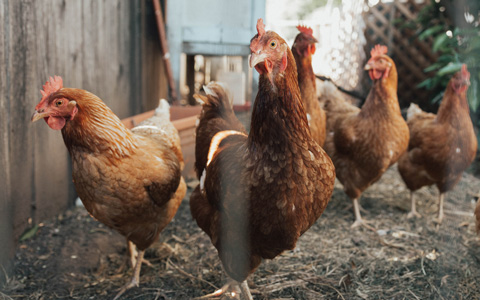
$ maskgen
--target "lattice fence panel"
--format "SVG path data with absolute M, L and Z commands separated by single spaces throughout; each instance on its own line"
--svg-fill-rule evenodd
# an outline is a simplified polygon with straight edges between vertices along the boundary
M 421 8 L 428 3 L 416 0 L 400 1 L 396 0 L 388 3 L 380 2 L 376 5 L 371 7 L 364 13 L 363 17 L 366 25 L 365 32 L 366 43 L 364 52 L 369 53 L 371 48 L 376 44 L 382 44 L 387 45 L 389 49 L 388 53 L 395 62 L 398 73 L 398 94 L 400 105 L 405 108 L 411 102 L 419 103 L 424 107 L 429 107 L 429 102 L 432 97 L 431 92 L 415 87 L 429 76 L 422 71 L 427 67 L 436 61 L 436 55 L 431 52 L 432 40 L 422 41 L 416 38 L 413 30 L 403 27 L 405 21 L 414 20 Z M 372 84 L 364 82 L 367 86 Z M 364 79 L 368 80 L 367 75 Z
M 331 47 L 331 51 L 326 55 L 325 59 L 329 62 L 330 70 L 330 74 L 321 74 L 330 76 L 338 85 L 350 90 L 358 90 L 360 83 L 365 71 L 363 71 L 363 63 L 366 58 L 364 50 L 365 40 L 363 33 L 365 29 L 365 24 L 361 15 L 364 5 L 361 1 L 351 0 L 343 0 L 341 8 L 337 11 L 334 11 L 333 14 L 337 13 L 340 15 L 332 17 L 332 26 L 338 27 L 337 35 L 334 37 L 335 43 L 327 46 Z M 321 45 L 324 47 L 328 45 Z

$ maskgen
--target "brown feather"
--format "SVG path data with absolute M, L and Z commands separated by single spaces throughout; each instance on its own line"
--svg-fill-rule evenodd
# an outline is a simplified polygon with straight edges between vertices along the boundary
M 271 259 L 286 250 L 294 248 L 297 240 L 317 219 L 324 210 L 330 198 L 333 187 L 335 172 L 332 162 L 319 145 L 312 139 L 298 87 L 295 61 L 291 52 L 287 47 L 287 63 L 285 71 L 278 74 L 263 73 L 260 77 L 259 90 L 254 104 L 249 135 L 229 135 L 223 139 L 206 170 L 204 189 L 197 187 L 190 198 L 190 206 L 192 214 L 197 223 L 209 236 L 213 244 L 217 249 L 225 270 L 230 277 L 241 282 L 257 268 L 263 258 Z M 254 39 L 255 45 L 266 44 L 271 38 L 275 38 L 281 46 L 285 41 L 269 30 L 259 38 Z M 212 136 L 220 130 L 215 125 L 202 129 L 202 118 L 197 131 L 212 131 L 207 136 Z M 281 69 L 281 62 L 275 60 L 274 65 Z M 209 150 L 200 149 L 200 153 L 205 153 Z M 204 105 L 204 111 L 209 111 L 209 107 Z M 197 142 L 201 137 L 197 135 Z
M 85 207 L 92 216 L 109 227 L 118 231 L 137 246 L 139 250 L 144 250 L 151 245 L 174 216 L 186 192 L 186 186 L 180 172 L 183 159 L 179 161 L 177 145 L 173 140 L 164 140 L 154 136 L 163 130 L 157 130 L 150 135 L 144 131 L 140 134 L 136 134 L 126 128 L 112 111 L 94 94 L 78 89 L 62 88 L 51 95 L 49 100 L 63 98 L 76 102 L 78 111 L 73 119 L 67 121 L 61 132 L 72 159 L 72 174 L 76 190 Z M 164 128 L 167 132 L 172 129 Z
M 410 140 L 408 150 L 399 161 L 399 171 L 408 188 L 413 191 L 423 186 L 435 184 L 441 193 L 451 190 L 460 179 L 463 172 L 474 160 L 477 149 L 477 140 L 470 117 L 468 103 L 466 97 L 466 89 L 459 93 L 454 90 L 455 75 L 449 82 L 437 115 L 423 112 L 414 115 L 408 122 L 410 133 Z
M 325 112 L 321 107 L 316 95 L 316 80 L 312 65 L 312 58 L 311 54 L 305 55 L 305 49 L 311 43 L 307 37 L 300 39 L 300 37 L 306 33 L 302 32 L 298 34 L 292 49 L 292 52 L 296 63 L 298 74 L 298 82 L 301 94 L 301 96 L 306 112 L 310 117 L 309 125 L 313 139 L 321 146 L 323 146 L 326 138 L 326 116 Z
M 387 55 L 381 55 L 382 59 L 391 65 L 388 75 L 375 81 L 363 106 L 360 110 L 346 101 L 327 101 L 325 107 L 327 115 L 327 137 L 324 148 L 332 159 L 335 165 L 338 179 L 342 182 L 345 191 L 350 198 L 357 199 L 365 189 L 378 180 L 388 167 L 395 163 L 407 148 L 409 136 L 408 127 L 401 115 L 397 97 L 397 73 L 394 62 Z

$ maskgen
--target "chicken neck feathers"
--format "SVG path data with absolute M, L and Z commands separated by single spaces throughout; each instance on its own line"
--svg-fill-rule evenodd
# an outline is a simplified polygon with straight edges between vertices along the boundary
M 321 147 L 324 144 L 326 135 L 326 115 L 324 111 L 321 107 L 316 95 L 316 78 L 313 71 L 312 64 L 312 58 L 310 57 L 300 56 L 297 51 L 292 50 L 296 62 L 298 74 L 298 82 L 303 103 L 304 104 L 306 113 L 310 116 L 309 124 L 311 131 L 312 137 Z

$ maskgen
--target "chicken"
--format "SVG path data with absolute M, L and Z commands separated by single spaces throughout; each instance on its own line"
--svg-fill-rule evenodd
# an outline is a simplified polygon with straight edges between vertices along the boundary
M 449 81 L 437 114 L 423 112 L 417 105 L 411 103 L 407 118 L 411 137 L 408 147 L 408 152 L 404 153 L 399 160 L 398 165 L 399 172 L 411 193 L 411 211 L 408 217 L 419 216 L 415 206 L 414 191 L 424 186 L 435 184 L 439 191 L 438 213 L 437 222 L 441 224 L 444 214 L 443 210 L 444 194 L 455 186 L 460 179 L 463 172 L 474 160 L 477 149 L 477 141 L 470 116 L 468 103 L 466 97 L 470 75 L 465 64 L 463 65 L 461 71 L 457 72 Z
M 250 134 L 246 134 L 242 127 L 234 125 L 232 107 L 219 84 L 209 84 L 206 90 L 207 96 L 196 95 L 197 100 L 203 102 L 203 110 L 197 131 L 197 144 L 202 143 L 205 148 L 197 150 L 196 155 L 208 156 L 200 182 L 190 197 L 190 207 L 192 215 L 201 229 L 207 233 L 216 248 L 225 271 L 231 279 L 221 290 L 207 296 L 219 295 L 228 290 L 230 285 L 240 285 L 242 296 L 252 299 L 245 279 L 260 265 L 262 259 L 273 259 L 284 251 L 294 249 L 298 238 L 320 217 L 330 199 L 335 178 L 335 171 L 331 160 L 311 136 L 297 81 L 296 65 L 292 54 L 284 39 L 274 32 L 265 30 L 263 22 L 260 18 L 257 23 L 258 34 L 253 37 L 250 44 L 251 54 L 250 65 L 260 73 L 259 88 L 253 107 Z M 205 120 L 208 116 L 219 121 L 214 123 Z M 228 113 L 221 113 L 221 109 L 228 109 Z
M 326 116 L 325 112 L 321 107 L 318 101 L 316 91 L 316 78 L 312 66 L 312 57 L 316 49 L 314 44 L 318 42 L 313 36 L 313 31 L 311 28 L 303 26 L 297 26 L 297 28 L 300 32 L 296 37 L 292 48 L 292 52 L 295 59 L 298 73 L 298 82 L 309 125 L 313 139 L 321 146 L 323 146 L 326 138 Z
M 373 85 L 362 108 L 355 107 L 340 97 L 334 97 L 326 99 L 324 108 L 327 115 L 327 137 L 324 148 L 331 157 L 336 169 L 337 177 L 344 187 L 344 191 L 353 201 L 354 214 L 356 219 L 352 227 L 362 225 L 366 226 L 361 217 L 358 200 L 364 190 L 381 178 L 382 174 L 406 151 L 409 137 L 408 127 L 401 115 L 397 95 L 397 71 L 393 61 L 387 54 L 387 47 L 378 45 L 371 50 L 371 57 L 365 67 L 373 81 Z
M 220 82 L 212 82 L 207 86 L 203 86 L 206 93 L 216 97 L 218 101 L 209 105 L 203 105 L 196 131 L 195 156 L 195 168 L 197 176 L 200 180 L 203 171 L 206 167 L 208 152 L 211 140 L 217 132 L 221 131 L 226 128 L 247 134 L 243 125 L 236 116 L 232 108 L 233 103 L 231 97 L 229 97 L 227 86 Z M 201 104 L 205 104 L 201 96 L 196 96 L 198 100 Z
M 116 115 L 95 95 L 85 90 L 63 87 L 62 77 L 54 76 L 43 87 L 41 100 L 36 107 L 31 120 L 34 122 L 43 118 L 51 129 L 61 130 L 64 141 L 72 159 L 72 174 L 76 190 L 86 209 L 93 217 L 126 237 L 134 266 L 133 278 L 118 293 L 115 298 L 119 298 L 126 290 L 139 285 L 139 276 L 145 250 L 156 240 L 161 232 L 174 216 L 186 192 L 186 185 L 181 175 L 183 159 L 179 143 L 178 133 L 169 120 L 169 104 L 162 102 L 154 117 L 130 131 L 124 126 Z M 138 253 L 135 258 L 135 252 L 138 248 Z

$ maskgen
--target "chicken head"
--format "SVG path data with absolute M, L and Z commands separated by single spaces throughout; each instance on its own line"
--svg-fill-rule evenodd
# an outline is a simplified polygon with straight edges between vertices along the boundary
M 463 64 L 460 72 L 455 73 L 451 81 L 452 87 L 457 94 L 460 94 L 466 92 L 470 84 L 470 73 L 468 72 L 466 64 Z
M 393 64 L 393 62 L 390 57 L 387 56 L 388 48 L 382 45 L 376 45 L 371 51 L 371 57 L 367 63 L 364 69 L 369 71 L 369 75 L 372 80 L 376 80 L 388 77 L 391 68 Z
M 65 125 L 68 119 L 73 119 L 78 110 L 76 101 L 67 98 L 59 94 L 56 94 L 59 90 L 63 88 L 63 81 L 60 76 L 56 76 L 53 78 L 51 77 L 43 86 L 43 90 L 41 90 L 42 98 L 35 108 L 35 111 L 31 118 L 31 122 L 37 121 L 43 118 L 45 120 L 49 127 L 55 130 L 61 130 Z
M 315 44 L 319 42 L 313 36 L 313 32 L 312 28 L 300 25 L 296 27 L 300 32 L 301 33 L 296 36 L 292 50 L 294 47 L 299 56 L 310 56 L 314 54 L 316 50 L 316 48 Z
M 251 52 L 249 64 L 251 68 L 255 67 L 259 74 L 267 74 L 272 84 L 274 83 L 273 78 L 278 74 L 284 72 L 287 66 L 287 50 L 288 46 L 284 39 L 274 32 L 270 31 L 265 32 L 265 26 L 262 19 L 258 19 L 257 24 L 257 34 L 252 39 L 250 45 Z

